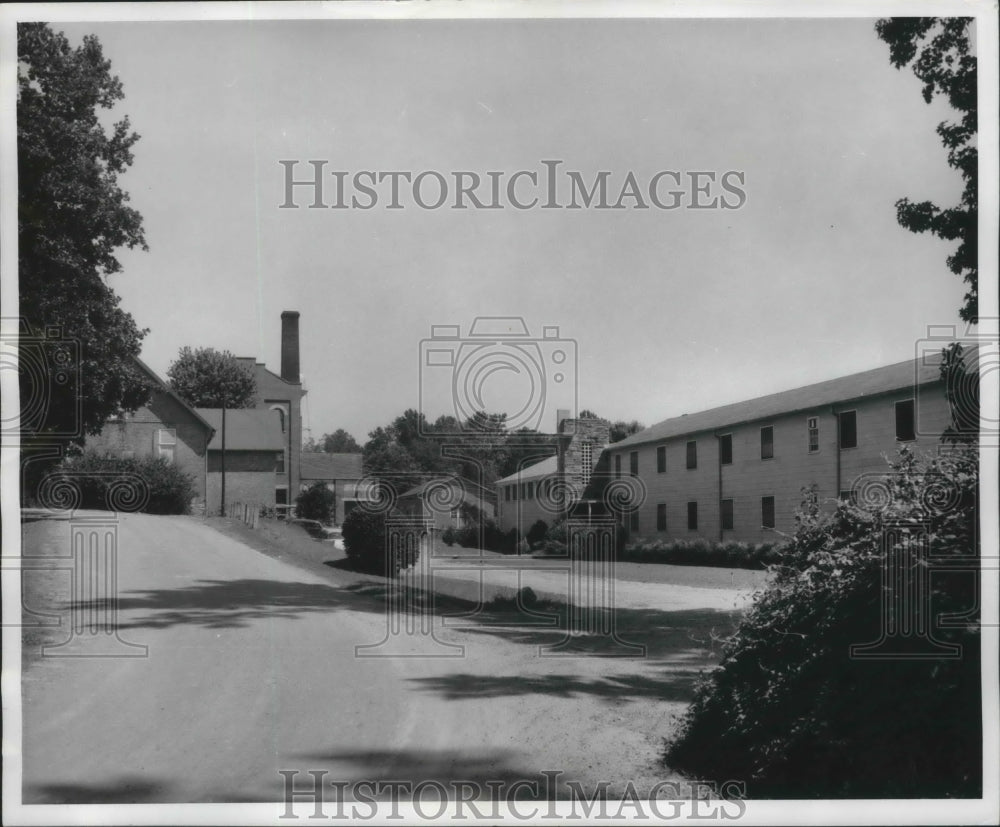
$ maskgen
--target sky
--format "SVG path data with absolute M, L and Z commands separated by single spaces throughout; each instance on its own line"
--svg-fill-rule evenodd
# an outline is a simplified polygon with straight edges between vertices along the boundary
M 281 310 L 301 311 L 301 369 L 308 392 L 304 424 L 314 438 L 342 427 L 363 443 L 368 432 L 412 406 L 432 416 L 454 412 L 450 381 L 467 365 L 459 339 L 443 345 L 457 354 L 454 366 L 428 363 L 424 353 L 434 325 L 458 325 L 465 338 L 475 317 L 523 317 L 532 337 L 559 331 L 529 352 L 541 359 L 537 379 L 509 370 L 483 374 L 484 400 L 492 410 L 537 412 L 538 428 L 552 430 L 555 405 L 649 423 L 910 358 L 930 325 L 958 325 L 964 285 L 944 265 L 953 245 L 907 232 L 896 224 L 894 203 L 902 196 L 952 205 L 962 190 L 934 128 L 951 114 L 944 104 L 925 105 L 913 73 L 893 69 L 870 19 L 764 20 L 533 20 L 173 22 L 56 24 L 76 44 L 86 32 L 98 35 L 127 96 L 112 115 L 127 114 L 141 138 L 122 184 L 144 218 L 149 251 L 121 251 L 122 272 L 110 281 L 140 326 L 150 328 L 141 355 L 161 376 L 183 346 L 212 347 L 259 359 L 278 372 Z M 405 209 L 314 209 L 282 208 L 285 160 L 297 160 L 296 177 L 305 177 L 310 159 L 327 160 L 326 170 L 421 171 L 543 171 L 542 160 L 557 159 L 589 180 L 609 170 L 613 197 L 630 170 L 641 183 L 662 170 L 742 172 L 747 203 L 735 210 L 420 209 L 407 195 Z M 569 355 L 562 383 L 555 385 L 554 350 Z M 524 403 L 540 382 L 549 392 L 541 406 Z

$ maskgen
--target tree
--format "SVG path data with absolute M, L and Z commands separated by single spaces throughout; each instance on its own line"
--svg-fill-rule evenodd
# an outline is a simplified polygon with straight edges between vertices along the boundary
M 129 198 L 117 181 L 133 162 L 132 148 L 138 139 L 125 116 L 107 131 L 99 119 L 98 109 L 110 109 L 125 96 L 119 79 L 111 73 L 97 37 L 85 37 L 82 45 L 73 49 L 66 38 L 42 22 L 18 24 L 17 128 L 19 193 L 18 226 L 19 260 L 21 433 L 22 445 L 82 443 L 85 434 L 98 432 L 111 415 L 135 410 L 149 399 L 150 386 L 134 363 L 146 331 L 138 328 L 132 316 L 119 307 L 120 300 L 106 279 L 122 269 L 114 253 L 121 247 L 146 249 L 141 215 L 128 204 Z
M 362 448 L 352 435 L 342 428 L 336 430 L 331 434 L 324 434 L 320 439 L 317 444 L 316 450 L 328 453 L 362 453 Z
M 172 389 L 189 404 L 195 407 L 239 409 L 253 407 L 256 402 L 257 389 L 253 372 L 228 351 L 218 351 L 212 348 L 200 348 L 193 350 L 189 347 L 182 347 L 177 358 L 169 367 L 167 373 Z
M 179 353 L 178 359 L 170 365 L 167 372 L 172 389 L 191 406 L 222 409 L 220 462 L 221 466 L 221 483 L 220 514 L 225 516 L 226 502 L 226 409 L 255 407 L 257 393 L 255 377 L 251 369 L 243 365 L 228 351 L 219 352 L 211 348 L 201 348 L 194 350 L 184 346 Z
M 929 232 L 943 240 L 959 242 L 955 251 L 946 261 L 953 274 L 961 276 L 968 286 L 960 316 L 964 321 L 978 322 L 977 189 L 978 159 L 977 145 L 977 60 L 972 51 L 972 18 L 909 17 L 879 19 L 874 26 L 878 37 L 890 46 L 890 62 L 898 69 L 911 63 L 913 72 L 923 84 L 922 93 L 925 102 L 930 103 L 936 95 L 943 95 L 961 116 L 957 123 L 940 122 L 937 132 L 948 152 L 948 164 L 960 172 L 965 186 L 959 205 L 943 209 L 929 201 L 914 203 L 905 197 L 896 202 L 897 218 L 900 225 L 915 233 Z

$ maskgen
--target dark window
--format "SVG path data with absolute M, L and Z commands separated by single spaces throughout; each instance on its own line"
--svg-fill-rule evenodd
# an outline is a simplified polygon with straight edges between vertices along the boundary
M 615 455 L 615 477 L 620 478 L 622 474 L 622 459 L 621 455 Z
M 689 441 L 686 445 L 686 465 L 687 469 L 693 469 L 697 467 L 697 445 L 696 441 Z
M 910 441 L 915 439 L 915 419 L 914 400 L 910 399 L 895 403 L 896 441 Z
M 818 417 L 811 417 L 807 419 L 808 439 L 808 452 L 813 453 L 819 451 L 819 438 Z
M 517 501 L 518 500 L 519 488 L 518 484 L 511 485 L 512 496 L 512 500 Z
M 773 496 L 766 496 L 761 498 L 761 513 L 762 527 L 767 528 L 775 528 L 775 501 Z
M 842 449 L 857 448 L 857 424 L 856 411 L 848 411 L 839 414 L 839 447 Z
M 848 502 L 852 504 L 856 504 L 856 499 L 852 490 L 841 490 L 839 493 L 839 499 L 843 501 Z
M 761 427 L 761 459 L 768 459 L 773 458 L 774 454 L 773 449 L 773 426 Z
M 657 473 L 666 473 L 666 446 L 659 446 L 657 449 Z
M 635 509 L 630 512 L 630 531 L 635 532 L 639 530 L 639 513 L 638 509 Z
M 505 486 L 505 500 L 510 502 L 511 498 L 511 488 L 508 484 L 508 486 Z
M 733 499 L 723 499 L 720 504 L 721 522 L 722 529 L 731 531 L 734 527 Z
M 698 530 L 698 511 L 697 502 L 687 502 L 687 526 L 689 530 Z
M 534 499 L 534 483 L 530 481 L 527 485 L 527 499 Z
M 657 506 L 656 516 L 657 524 L 657 531 L 666 531 L 667 527 L 667 508 L 665 503 L 659 503 Z
M 276 473 L 285 473 L 285 461 L 284 450 L 276 453 L 276 465 L 275 469 Z
M 732 434 L 721 435 L 719 444 L 720 456 L 720 464 L 725 465 L 732 464 Z
M 630 469 L 630 476 L 638 476 L 639 456 L 637 450 L 630 453 L 629 461 Z

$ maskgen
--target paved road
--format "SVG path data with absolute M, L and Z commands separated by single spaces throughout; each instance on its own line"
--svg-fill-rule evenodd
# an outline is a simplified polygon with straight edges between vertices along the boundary
M 715 662 L 718 636 L 731 630 L 736 612 L 689 606 L 676 612 L 634 608 L 619 613 L 619 635 L 647 647 L 643 657 L 621 658 L 621 647 L 607 638 L 585 636 L 568 641 L 560 657 L 542 657 L 539 650 L 566 637 L 537 618 L 481 616 L 463 621 L 432 619 L 438 643 L 421 635 L 398 638 L 397 655 L 450 654 L 455 657 L 356 658 L 355 645 L 376 644 L 387 636 L 384 589 L 302 569 L 263 554 L 193 518 L 121 515 L 118 525 L 118 631 L 123 640 L 149 647 L 147 658 L 39 658 L 39 643 L 56 641 L 66 627 L 46 635 L 26 631 L 23 678 L 24 803 L 277 801 L 282 793 L 281 769 L 326 770 L 330 779 L 514 781 L 551 769 L 588 787 L 610 780 L 613 793 L 631 780 L 641 788 L 673 776 L 658 763 L 658 752 L 690 697 L 698 672 Z M 26 603 L 34 610 L 67 608 L 68 572 L 26 574 Z M 24 524 L 25 555 L 67 555 L 69 523 L 41 521 Z

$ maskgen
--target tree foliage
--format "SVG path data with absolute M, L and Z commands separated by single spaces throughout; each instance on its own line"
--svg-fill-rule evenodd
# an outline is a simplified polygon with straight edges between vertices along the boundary
M 341 428 L 331 433 L 325 434 L 318 440 L 309 439 L 303 447 L 306 451 L 329 453 L 362 453 L 362 447 L 349 432 Z
M 316 520 L 322 523 L 332 523 L 335 518 L 335 508 L 336 498 L 334 492 L 328 488 L 326 482 L 318 481 L 300 493 L 296 499 L 296 513 L 299 518 L 310 520 Z
M 167 373 L 172 389 L 189 404 L 195 407 L 216 408 L 249 408 L 255 406 L 257 393 L 256 381 L 252 370 L 243 364 L 229 351 L 218 351 L 212 348 L 198 348 L 182 347 L 177 358 L 168 369 Z
M 911 64 L 913 72 L 922 83 L 922 95 L 927 104 L 940 94 L 961 116 L 957 122 L 940 122 L 937 132 L 948 152 L 948 164 L 961 173 L 964 189 L 959 205 L 943 209 L 929 201 L 915 202 L 904 197 L 896 203 L 897 219 L 901 226 L 915 233 L 929 232 L 945 241 L 959 241 L 956 250 L 946 261 L 953 274 L 961 276 L 968 286 L 960 316 L 965 321 L 976 322 L 978 318 L 977 206 L 978 202 L 977 99 L 977 60 L 973 52 L 972 18 L 909 17 L 879 19 L 875 26 L 878 37 L 889 45 L 891 63 L 898 69 Z
M 678 739 L 668 749 L 666 758 L 672 767 L 702 777 L 746 780 L 749 797 L 823 798 L 828 797 L 978 797 L 981 793 L 980 643 L 976 576 L 969 566 L 978 559 L 977 522 L 978 454 L 961 447 L 922 459 L 904 449 L 880 484 L 855 504 L 842 500 L 833 515 L 826 514 L 811 491 L 794 537 L 783 550 L 775 581 L 757 600 L 726 647 L 721 665 L 699 689 Z M 862 657 L 851 647 L 878 642 L 888 630 L 890 637 L 882 656 Z M 933 648 L 926 634 L 892 635 L 892 631 L 918 630 L 923 623 L 930 628 L 936 646 L 956 646 L 952 658 Z M 927 585 L 914 601 L 903 601 L 901 592 L 907 582 Z M 887 615 L 887 611 L 920 611 L 921 617 Z M 886 555 L 892 537 L 895 564 Z M 934 568 L 931 578 L 921 570 L 930 565 Z
M 110 109 L 125 96 L 119 79 L 113 75 L 96 36 L 85 37 L 81 46 L 72 48 L 66 38 L 43 23 L 18 24 L 18 83 L 17 87 L 19 302 L 22 320 L 20 385 L 22 412 L 34 401 L 43 401 L 42 412 L 37 418 L 22 417 L 22 442 L 82 442 L 85 433 L 96 433 L 113 414 L 137 409 L 149 399 L 150 386 L 133 362 L 146 331 L 139 329 L 105 278 L 122 270 L 115 253 L 121 247 L 146 249 L 141 215 L 128 204 L 129 196 L 119 185 L 119 178 L 133 162 L 132 148 L 138 139 L 125 116 L 106 131 L 99 117 L 99 109 Z

